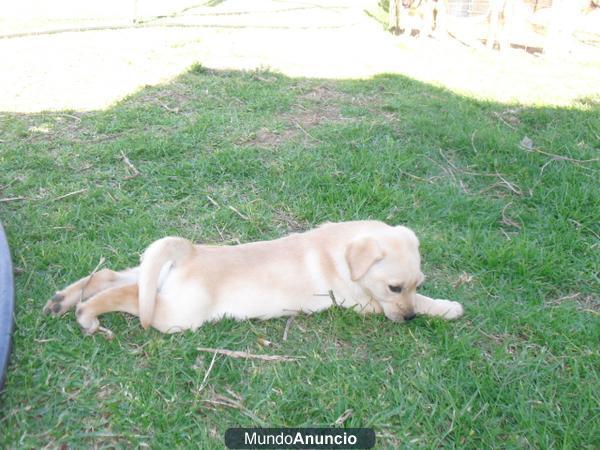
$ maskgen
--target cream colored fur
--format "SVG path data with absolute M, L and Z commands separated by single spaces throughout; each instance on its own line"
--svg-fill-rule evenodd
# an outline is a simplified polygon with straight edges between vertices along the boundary
M 463 308 L 459 303 L 446 300 L 435 300 L 416 293 L 417 288 L 424 278 L 420 266 L 419 241 L 411 230 L 402 226 L 390 226 L 377 220 L 325 224 L 313 230 L 273 240 L 230 246 L 196 245 L 182 238 L 168 237 L 155 242 L 145 252 L 140 266 L 121 272 L 103 271 L 78 281 L 57 294 L 45 307 L 47 311 L 62 315 L 71 306 L 77 305 L 77 319 L 84 330 L 91 333 L 99 328 L 98 315 L 112 311 L 122 311 L 139 315 L 143 328 L 150 326 L 167 333 L 197 328 L 205 323 L 228 317 L 240 320 L 269 318 L 321 311 L 335 304 L 362 313 L 383 313 L 390 319 L 399 322 L 423 314 L 453 319 L 463 315 Z

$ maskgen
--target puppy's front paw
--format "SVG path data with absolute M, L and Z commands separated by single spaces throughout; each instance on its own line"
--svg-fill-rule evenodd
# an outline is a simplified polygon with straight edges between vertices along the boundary
M 50 314 L 55 316 L 59 316 L 65 313 L 69 308 L 68 304 L 65 300 L 64 294 L 57 292 L 52 299 L 47 302 L 43 309 L 43 313 Z
M 440 300 L 444 303 L 442 307 L 442 312 L 441 316 L 448 320 L 452 320 L 461 317 L 464 313 L 463 306 L 459 302 L 447 300 Z

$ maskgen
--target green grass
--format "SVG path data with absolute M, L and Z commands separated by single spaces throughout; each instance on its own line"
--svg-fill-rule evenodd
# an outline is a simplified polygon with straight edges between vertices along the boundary
M 600 329 L 598 289 L 600 202 L 597 161 L 576 162 L 597 158 L 600 140 L 600 106 L 596 99 L 585 99 L 569 108 L 524 108 L 464 97 L 399 76 L 387 75 L 360 81 L 298 80 L 267 72 L 215 72 L 196 66 L 169 84 L 147 88 L 106 111 L 0 115 L 0 198 L 25 197 L 21 200 L 0 203 L 0 211 L 18 269 L 15 344 L 6 387 L 0 399 L 0 448 L 136 446 L 222 448 L 224 431 L 231 426 L 328 426 L 348 409 L 354 410 L 344 426 L 374 426 L 380 448 L 600 448 Z M 364 317 L 337 308 L 293 321 L 287 342 L 282 339 L 286 320 L 210 323 L 195 333 L 168 335 L 142 330 L 137 319 L 114 313 L 103 318 L 103 325 L 115 331 L 115 340 L 82 335 L 71 313 L 59 320 L 42 315 L 41 308 L 54 291 L 92 271 L 102 256 L 113 269 L 137 264 L 140 252 L 155 239 L 171 233 L 214 244 L 267 239 L 325 222 L 368 218 L 409 225 L 421 237 L 427 295 L 462 301 L 467 314 L 455 323 L 422 317 L 401 326 L 380 316 Z M 303 356 L 303 361 L 273 363 L 217 357 L 205 388 L 198 391 L 212 357 L 195 350 L 199 346 Z M 142 174 L 130 180 L 122 151 Z M 238 401 L 237 408 L 211 403 L 221 395 Z M 518 145 L 527 135 L 537 151 L 526 151 Z M 260 337 L 275 342 L 275 348 L 261 348 Z M 539 151 L 571 158 L 555 159 Z

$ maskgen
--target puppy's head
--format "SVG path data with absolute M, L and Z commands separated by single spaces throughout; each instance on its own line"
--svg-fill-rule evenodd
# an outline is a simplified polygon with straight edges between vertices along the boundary
M 348 264 L 352 281 L 356 282 L 370 296 L 379 303 L 385 315 L 391 320 L 399 322 L 412 319 L 415 315 L 414 310 L 416 289 L 424 279 L 420 266 L 419 241 L 413 232 L 406 227 L 398 226 L 386 230 L 358 237 L 349 244 L 346 250 L 346 260 Z

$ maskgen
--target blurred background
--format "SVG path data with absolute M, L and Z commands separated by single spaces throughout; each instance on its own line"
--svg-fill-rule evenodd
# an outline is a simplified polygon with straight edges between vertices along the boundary
M 440 84 L 454 90 L 506 102 L 567 104 L 575 98 L 595 92 L 600 73 L 600 8 L 597 0 L 392 0 L 392 9 L 389 0 L 317 0 L 309 2 L 288 0 L 175 0 L 167 2 L 157 0 L 95 1 L 53 0 L 23 0 L 3 3 L 0 17 L 0 56 L 3 62 L 0 81 L 5 88 L 0 96 L 0 110 L 26 112 L 67 109 L 86 110 L 103 108 L 147 85 L 168 81 L 196 62 L 218 69 L 270 69 L 292 76 L 334 78 L 361 78 L 384 72 L 405 74 L 421 81 Z M 395 6 L 398 14 L 394 19 L 390 13 Z

